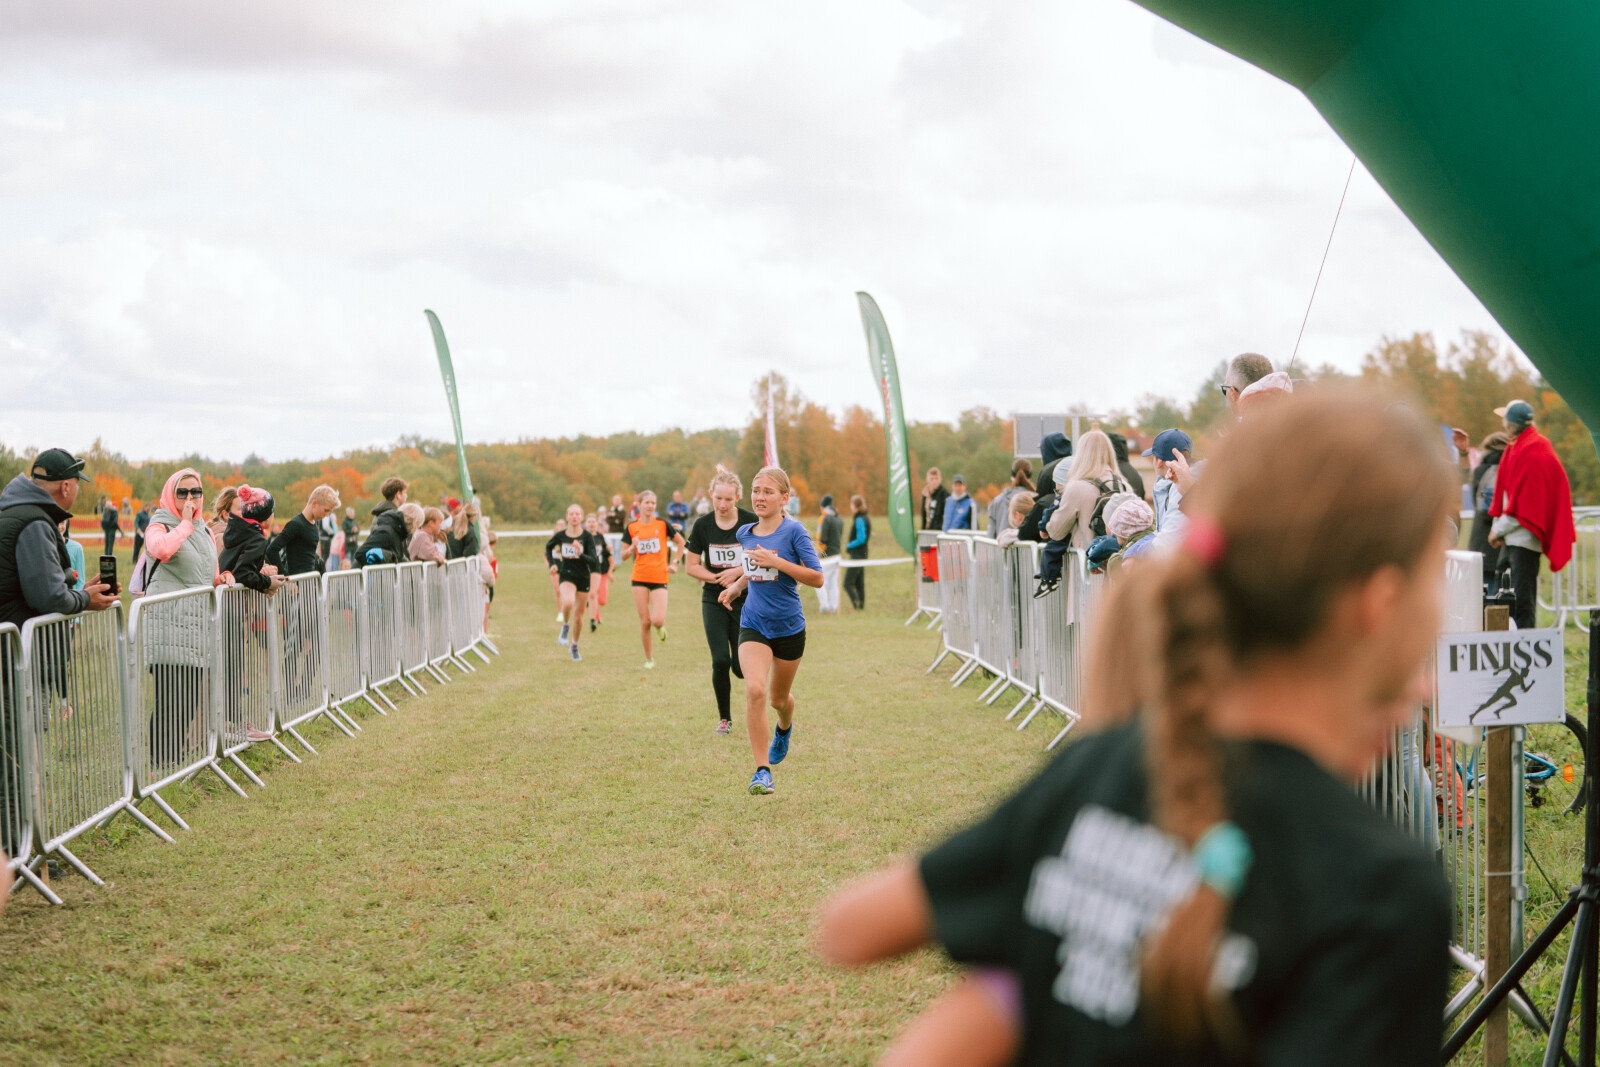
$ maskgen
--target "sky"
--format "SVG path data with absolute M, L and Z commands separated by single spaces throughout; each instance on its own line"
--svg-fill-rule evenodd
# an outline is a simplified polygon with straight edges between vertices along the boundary
M 830 409 L 876 403 L 854 292 L 866 289 L 882 306 L 896 346 L 908 419 L 950 419 L 974 405 L 1007 412 L 1130 409 L 1145 393 L 1189 398 L 1219 360 L 1249 349 L 1288 362 L 1353 157 L 1298 92 L 1123 0 L 1009 3 L 818 0 L 805 5 L 589 0 L 574 3 L 146 0 L 0 0 L 0 440 L 13 448 L 104 444 L 131 457 L 313 458 L 417 435 L 449 439 L 450 422 L 423 308 L 438 312 L 452 344 L 468 441 L 741 425 L 751 416 L 751 383 L 773 369 Z M 1352 369 L 1384 337 L 1499 327 L 1358 163 L 1297 360 Z

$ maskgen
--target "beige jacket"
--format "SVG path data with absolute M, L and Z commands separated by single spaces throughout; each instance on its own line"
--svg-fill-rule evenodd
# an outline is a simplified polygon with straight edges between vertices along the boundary
M 1051 540 L 1064 540 L 1070 535 L 1070 548 L 1086 549 L 1093 536 L 1088 527 L 1101 492 L 1093 483 L 1084 479 L 1077 479 L 1066 483 L 1061 491 L 1060 502 L 1046 523 L 1046 532 Z M 1126 491 L 1126 484 L 1115 473 L 1107 471 L 1100 474 L 1100 480 L 1117 491 Z

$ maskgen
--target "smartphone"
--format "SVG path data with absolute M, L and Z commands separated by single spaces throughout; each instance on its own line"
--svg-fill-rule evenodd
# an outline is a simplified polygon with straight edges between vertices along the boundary
M 100 578 L 108 587 L 111 595 L 120 595 L 120 589 L 117 579 L 117 558 L 112 555 L 101 555 L 100 560 Z

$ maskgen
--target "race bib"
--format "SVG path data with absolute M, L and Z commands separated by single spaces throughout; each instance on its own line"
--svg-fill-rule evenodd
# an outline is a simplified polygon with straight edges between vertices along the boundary
M 567 542 L 560 546 L 560 553 L 563 559 L 576 559 L 581 557 L 581 549 L 579 544 L 571 542 Z
M 775 581 L 780 573 L 776 567 L 764 567 L 755 565 L 749 556 L 741 554 L 741 560 L 744 572 L 750 581 Z
M 709 566 L 714 569 L 725 569 L 743 566 L 744 554 L 741 544 L 717 544 L 709 546 L 708 558 Z
M 641 555 L 648 555 L 657 554 L 661 551 L 662 545 L 660 537 L 653 537 L 639 540 L 635 544 L 635 553 Z

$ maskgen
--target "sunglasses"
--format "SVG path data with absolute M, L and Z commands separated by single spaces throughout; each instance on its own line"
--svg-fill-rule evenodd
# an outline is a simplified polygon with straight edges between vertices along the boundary
M 204 488 L 199 488 L 187 489 L 179 488 L 174 491 L 176 498 L 186 498 L 190 497 L 197 498 L 203 498 L 204 494 Z
M 1225 397 L 1229 394 L 1230 390 L 1238 392 L 1237 388 L 1229 385 L 1223 385 L 1219 387 L 1221 394 Z

